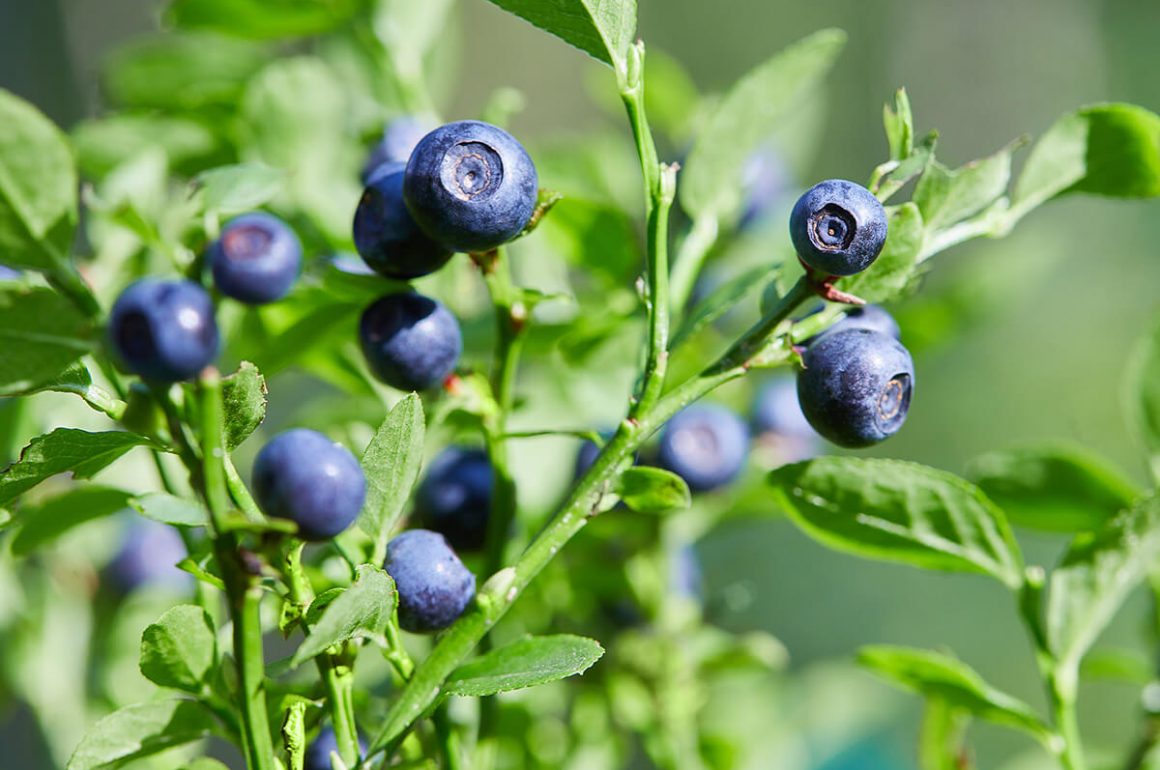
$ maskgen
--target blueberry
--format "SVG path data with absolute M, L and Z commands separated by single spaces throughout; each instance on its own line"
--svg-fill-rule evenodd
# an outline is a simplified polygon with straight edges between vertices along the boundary
M 299 538 L 315 541 L 329 539 L 347 529 L 359 514 L 365 498 L 366 484 L 362 469 L 350 451 L 318 432 L 306 429 L 294 429 L 278 434 L 258 452 L 253 468 L 252 478 L 256 500 L 268 515 L 297 523 Z
M 692 491 L 709 491 L 723 486 L 738 476 L 744 467 L 748 453 L 749 431 L 744 421 L 728 408 L 713 404 L 695 404 L 678 413 L 666 425 L 660 439 L 658 458 L 660 466 L 682 477 Z
M 332 752 L 337 754 L 339 751 L 335 731 L 329 725 L 321 729 L 314 741 L 307 747 L 304 753 L 304 758 L 303 770 L 331 770 L 332 764 L 330 757 Z M 358 742 L 360 757 L 366 755 L 367 747 L 365 741 L 359 735 Z
M 173 527 L 151 520 L 134 517 L 125 532 L 117 554 L 108 566 L 108 576 L 121 591 L 128 592 L 140 587 L 158 586 L 173 590 L 187 591 L 192 582 L 192 576 L 175 566 L 187 557 L 187 550 L 181 537 Z
M 462 339 L 458 321 L 444 305 L 430 298 L 414 293 L 399 293 L 385 296 L 370 305 L 361 316 L 359 332 L 361 346 L 369 367 L 380 380 L 400 390 L 424 390 L 438 385 L 454 370 L 462 350 Z
M 190 281 L 146 278 L 133 283 L 124 290 L 113 305 L 108 321 L 107 334 L 110 345 L 122 365 L 129 371 L 145 379 L 168 383 L 191 379 L 215 359 L 219 350 L 219 339 L 212 300 L 202 287 Z
M 442 535 L 428 530 L 417 529 L 404 532 L 393 539 L 388 545 L 385 569 L 395 581 L 398 594 L 398 615 L 400 627 L 411 632 L 424 633 L 438 631 L 452 624 L 464 611 L 475 595 L 475 577 L 463 564 Z
M 442 452 L 432 463 L 417 491 L 415 501 L 415 517 L 424 526 L 443 535 L 451 546 L 461 552 L 478 551 L 484 547 L 490 515 L 493 477 L 491 464 L 486 453 L 478 449 L 451 447 Z
M 703 598 L 703 576 L 701 566 L 695 549 L 691 543 L 685 543 L 669 552 L 669 578 L 668 583 L 670 592 L 676 595 L 695 602 L 699 604 Z
M 18 270 L 4 265 L 0 265 L 0 280 L 18 280 L 22 277 L 22 273 Z
M 480 121 L 461 121 L 441 126 L 425 136 L 412 153 L 406 167 L 403 192 L 408 209 L 426 233 L 456 251 L 482 252 L 499 246 L 517 236 L 529 221 L 537 202 L 538 180 L 534 164 L 520 143 L 504 130 Z
M 397 163 L 406 164 L 412 152 L 421 139 L 431 130 L 432 125 L 427 121 L 414 116 L 406 115 L 395 118 L 386 124 L 381 138 L 369 155 L 361 173 L 361 180 L 365 186 L 376 171 L 385 163 Z
M 887 238 L 887 217 L 883 206 L 869 190 L 855 183 L 843 180 L 826 180 L 806 191 L 796 202 L 790 217 L 790 235 L 797 253 L 808 266 L 829 275 L 848 276 L 865 270 L 878 256 Z
M 404 165 L 399 163 L 388 163 L 379 167 L 369 179 L 354 215 L 353 234 L 355 246 L 365 262 L 376 272 L 388 278 L 407 280 L 429 274 L 443 266 L 452 257 L 452 252 L 425 234 L 415 223 L 403 201 Z
M 296 235 L 285 222 L 273 215 L 263 212 L 254 212 L 234 218 L 224 228 L 219 238 L 210 246 L 207 256 L 217 288 L 225 295 L 247 304 L 256 305 L 265 304 L 282 298 L 289 292 L 298 276 L 302 261 L 302 247 Z
M 897 340 L 901 338 L 901 330 L 894 318 L 884 309 L 877 305 L 868 305 L 849 309 L 844 317 L 821 334 L 827 334 L 846 329 L 859 328 L 880 332 Z M 818 338 L 813 338 L 808 345 Z
M 802 410 L 813 428 L 833 443 L 850 448 L 864 447 L 880 442 L 897 432 L 905 421 L 914 386 L 914 369 L 910 354 L 900 342 L 881 332 L 855 328 L 826 334 L 806 350 L 803 359 L 804 369 L 798 373 L 797 391 Z
M 751 422 L 756 433 L 760 436 L 765 458 L 776 465 L 808 459 L 820 453 L 821 438 L 805 418 L 798 400 L 795 380 L 790 377 L 780 377 L 765 384 L 759 391 L 755 400 Z
M 602 448 L 590 440 L 586 440 L 581 444 L 576 456 L 574 468 L 574 478 L 578 479 L 584 475 L 591 467 L 595 462 Z

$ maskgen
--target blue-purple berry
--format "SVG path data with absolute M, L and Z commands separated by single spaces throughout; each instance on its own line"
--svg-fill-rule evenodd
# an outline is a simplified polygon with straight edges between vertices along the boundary
M 790 235 L 798 255 L 806 265 L 827 275 L 848 276 L 865 270 L 877 259 L 886 241 L 888 230 L 887 216 L 884 207 L 871 192 L 857 183 L 831 178 L 807 190 L 797 201 L 790 215 Z
M 283 298 L 293 286 L 300 272 L 302 261 L 301 243 L 291 228 L 279 218 L 266 212 L 253 212 L 233 219 L 223 229 L 219 238 L 211 244 L 207 256 L 217 288 L 223 294 L 246 304 L 261 305 Z
M 194 578 L 188 573 L 175 566 L 186 558 L 187 552 L 184 542 L 175 528 L 152 520 L 133 517 L 126 528 L 118 552 L 107 568 L 107 575 L 119 590 L 126 593 L 139 588 L 161 587 L 173 591 L 187 591 L 192 584 Z
M 385 296 L 370 305 L 362 315 L 359 328 L 360 344 L 369 368 L 381 381 L 400 390 L 421 391 L 440 385 L 454 370 L 462 351 L 462 338 L 458 321 L 445 306 L 433 299 L 414 293 L 398 293 Z
M 434 459 L 415 495 L 415 519 L 424 527 L 442 534 L 457 552 L 478 551 L 484 547 L 490 518 L 493 481 L 493 471 L 486 452 L 475 448 L 449 447 Z
M 445 629 L 461 616 L 475 595 L 475 577 L 463 564 L 441 534 L 427 530 L 416 529 L 403 532 L 388 543 L 385 571 L 395 580 L 398 596 L 398 618 L 401 629 L 417 633 L 430 633 Z
M 749 452 L 749 430 L 744 421 L 730 409 L 718 404 L 694 404 L 675 415 L 666 425 L 661 435 L 658 452 L 658 462 L 660 466 L 682 477 L 692 491 L 708 491 L 722 487 L 737 477 L 744 468 Z
M 425 234 L 418 226 L 405 206 L 402 195 L 403 187 L 404 165 L 399 163 L 388 163 L 380 166 L 369 179 L 355 213 L 353 223 L 353 238 L 357 251 L 369 267 L 385 277 L 401 280 L 408 280 L 432 273 L 447 263 L 454 253 Z
M 406 164 L 412 152 L 419 142 L 433 127 L 432 122 L 410 115 L 403 115 L 393 119 L 386 124 L 381 138 L 372 149 L 361 172 L 361 180 L 365 186 L 380 167 L 387 163 L 397 163 Z
M 163 383 L 171 383 L 191 379 L 216 359 L 220 344 L 212 299 L 202 287 L 190 281 L 144 278 L 128 286 L 116 300 L 110 313 L 106 331 L 108 340 L 115 357 L 125 369 L 147 380 Z
M 304 759 L 303 770 L 332 770 L 331 753 L 339 753 L 336 735 L 333 728 L 328 725 L 320 730 L 316 738 L 309 744 L 304 753 Z M 361 735 L 357 739 L 360 757 L 365 756 L 367 750 L 367 746 Z

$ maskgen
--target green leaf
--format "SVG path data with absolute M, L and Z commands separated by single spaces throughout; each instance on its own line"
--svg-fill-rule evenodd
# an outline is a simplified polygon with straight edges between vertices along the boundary
M 911 284 L 916 272 L 918 258 L 923 242 L 924 222 L 915 203 L 909 202 L 900 206 L 887 208 L 888 216 L 888 239 L 882 251 L 870 268 L 841 282 L 840 288 L 871 303 L 887 302 L 902 295 Z
M 261 425 L 265 418 L 267 402 L 267 389 L 265 379 L 254 364 L 244 360 L 240 365 L 238 371 L 224 379 L 222 383 L 225 418 L 225 442 L 228 450 L 233 450 L 242 443 Z
M 164 493 L 148 493 L 134 498 L 128 502 L 136 511 L 147 518 L 169 525 L 191 527 L 206 526 L 209 522 L 208 513 L 202 505 L 194 500 L 188 500 Z
M 614 487 L 614 493 L 630 508 L 641 513 L 662 513 L 689 507 L 691 503 L 691 493 L 686 483 L 679 475 L 663 469 L 643 466 L 626 469 L 618 478 Z
M 570 634 L 526 638 L 492 651 L 456 669 L 449 675 L 444 690 L 449 693 L 462 696 L 485 696 L 534 686 L 581 674 L 593 665 L 604 653 L 603 647 L 594 640 Z
M 47 288 L 7 284 L 0 287 L 0 395 L 10 395 L 34 389 L 42 383 L 54 378 L 88 352 L 91 346 L 92 329 L 86 317 L 63 296 Z
M 150 445 L 150 440 L 142 436 L 124 431 L 91 432 L 70 428 L 57 428 L 50 433 L 34 438 L 21 452 L 20 458 L 0 473 L 0 507 L 51 476 L 71 471 L 76 479 L 88 479 L 135 447 Z
M 782 51 L 746 75 L 734 85 L 713 111 L 702 128 L 685 164 L 679 189 L 681 204 L 694 220 L 704 217 L 720 219 L 736 212 L 741 205 L 743 165 L 756 147 L 770 136 L 778 122 L 789 115 L 816 92 L 845 43 L 847 37 L 842 31 L 830 29 L 816 33 Z
M 394 611 L 397 598 L 394 582 L 386 572 L 371 565 L 365 564 L 358 567 L 356 579 L 352 585 L 328 603 L 307 637 L 295 653 L 291 661 L 291 666 L 297 666 L 323 652 L 330 646 L 355 638 L 369 638 L 379 644 L 385 645 L 384 633 Z
M 1126 375 L 1125 412 L 1129 426 L 1148 454 L 1154 478 L 1160 479 L 1160 323 L 1156 323 L 1149 333 L 1138 341 L 1134 347 Z
M 46 117 L 28 103 L 0 88 L 0 253 L 6 266 L 53 272 L 71 247 L 76 216 L 78 183 L 72 156 L 65 137 Z
M 975 670 L 954 657 L 929 650 L 881 645 L 864 647 L 858 653 L 859 662 L 902 687 L 916 691 L 927 697 L 941 699 L 953 706 L 959 707 L 982 719 L 1026 732 L 1042 740 L 1050 740 L 1054 732 L 1029 705 L 987 684 Z
M 222 141 L 208 125 L 192 117 L 181 117 L 169 115 L 118 113 L 91 120 L 83 121 L 72 128 L 72 139 L 82 173 L 100 179 L 149 147 L 160 148 L 165 154 L 171 167 L 185 171 L 192 165 L 203 167 L 225 152 Z
M 213 717 L 196 701 L 181 699 L 171 699 L 140 703 L 124 707 L 101 719 L 90 728 L 68 761 L 67 770 L 102 770 L 116 767 L 130 760 L 146 757 L 206 737 L 214 728 Z
M 567 42 L 601 61 L 618 68 L 623 66 L 636 33 L 637 0 L 490 0 L 496 5 Z
M 169 20 L 177 27 L 188 29 L 212 29 L 231 35 L 255 39 L 269 39 L 318 35 L 334 29 L 347 22 L 366 5 L 366 0 L 174 0 L 168 10 Z
M 234 37 L 200 33 L 176 34 L 169 33 L 142 38 L 117 48 L 105 64 L 103 82 L 105 92 L 114 103 L 124 107 L 167 110 L 198 110 L 213 105 L 230 105 L 236 102 L 247 79 L 265 63 L 268 53 L 261 47 Z
M 1144 579 L 1160 558 L 1160 498 L 1150 496 L 1118 515 L 1093 536 L 1081 536 L 1076 539 L 1057 568 L 1051 574 L 1046 616 L 1047 636 L 1051 649 L 1057 654 L 1061 671 L 1075 673 L 1083 656 L 1110 622 L 1131 591 Z
M 285 172 L 259 163 L 248 163 L 220 167 L 203 171 L 193 179 L 200 191 L 204 210 L 216 212 L 219 216 L 230 216 L 253 210 L 271 201 L 281 190 L 285 180 Z
M 1080 192 L 1126 198 L 1140 198 L 1160 195 L 1160 116 L 1132 104 L 1112 103 L 1085 107 L 1058 120 L 1035 144 L 1016 184 L 1013 199 L 1013 208 L 1021 215 L 1055 196 L 1071 192 Z
M 385 552 L 385 545 L 402 516 L 406 503 L 417 480 L 422 463 L 425 434 L 424 414 L 421 400 L 417 394 L 411 393 L 399 401 L 393 408 L 370 442 L 361 459 L 361 463 L 367 482 L 366 500 L 358 521 L 361 529 L 376 540 L 376 553 Z
M 426 0 L 420 4 L 407 0 L 378 0 L 373 19 L 374 30 L 397 71 L 423 71 L 424 63 L 431 50 L 441 44 L 445 45 L 448 26 L 453 23 L 450 17 L 454 7 L 454 0 Z
M 991 499 L 1003 509 L 1014 524 L 1040 530 L 1059 532 L 1079 532 L 1096 530 L 1129 505 L 1139 495 L 1135 486 L 1114 467 L 1098 456 L 1078 447 L 1048 446 L 991 452 L 976 459 L 969 466 L 968 475 Z
M 964 750 L 964 734 L 970 722 L 970 715 L 961 708 L 954 707 L 941 698 L 927 697 L 922 716 L 917 755 L 918 765 L 921 770 L 962 770 L 960 761 Z
M 23 556 L 56 539 L 73 528 L 89 521 L 108 516 L 125 509 L 129 503 L 130 494 L 122 490 L 100 486 L 84 486 L 20 510 L 19 519 L 22 525 L 12 542 L 12 551 L 17 556 Z
M 196 694 L 202 690 L 216 664 L 217 653 L 215 632 L 212 619 L 202 608 L 187 604 L 174 607 L 166 611 L 159 620 L 146 628 L 141 639 L 140 670 L 145 677 L 156 684 Z
M 903 461 L 846 457 L 823 457 L 773 470 L 769 477 L 777 501 L 795 523 L 820 543 L 855 555 L 914 565 L 925 569 L 989 574 L 1014 589 L 1022 584 L 1022 558 L 1004 515 L 978 488 L 947 472 Z
M 675 348 L 719 319 L 736 306 L 750 297 L 766 289 L 780 274 L 780 265 L 769 266 L 761 265 L 745 271 L 717 287 L 706 297 L 694 306 L 673 337 L 671 347 Z
M 579 198 L 567 197 L 554 206 L 551 214 L 542 221 L 538 229 L 555 257 L 582 268 L 586 275 L 611 289 L 630 284 L 634 274 L 639 271 L 642 257 L 632 222 L 619 207 L 597 203 Z
M 1011 175 L 1011 156 L 1023 142 L 1016 142 L 987 157 L 970 162 L 957 169 L 950 169 L 935 161 L 928 164 L 915 189 L 913 200 L 918 206 L 927 229 L 934 232 L 962 221 L 982 211 L 1005 194 Z
M 913 144 L 914 131 L 913 126 L 913 118 L 908 96 L 905 88 L 899 88 L 895 94 L 895 106 L 892 110 L 889 104 L 884 105 L 883 112 L 883 121 L 889 148 L 891 160 L 901 161 L 910 156 L 914 149 Z

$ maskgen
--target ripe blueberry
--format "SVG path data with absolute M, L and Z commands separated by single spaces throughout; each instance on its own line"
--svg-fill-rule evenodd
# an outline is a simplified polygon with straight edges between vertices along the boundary
M 219 351 L 219 339 L 212 300 L 202 287 L 190 281 L 146 278 L 137 281 L 126 288 L 113 305 L 108 321 L 107 334 L 110 345 L 122 365 L 129 371 L 145 379 L 166 383 L 191 379 L 214 360 Z
M 135 517 L 127 527 L 117 554 L 108 566 L 108 576 L 121 591 L 128 592 L 140 587 L 160 586 L 170 590 L 187 590 L 192 583 L 192 576 L 175 566 L 188 556 L 183 540 L 174 528 L 152 520 Z
M 428 530 L 417 529 L 403 532 L 388 543 L 385 569 L 395 581 L 398 594 L 398 615 L 400 627 L 411 632 L 424 633 L 438 631 L 452 624 L 464 611 L 475 595 L 475 577 L 463 564 L 442 535 Z
M 210 247 L 207 255 L 217 288 L 225 295 L 247 304 L 260 305 L 281 299 L 289 292 L 298 276 L 302 260 L 302 248 L 297 236 L 282 219 L 264 212 L 254 212 L 234 218 L 224 228 L 219 238 Z
M 424 526 L 443 535 L 453 548 L 461 552 L 477 551 L 484 547 L 491 507 L 492 483 L 492 468 L 486 453 L 478 449 L 451 447 L 442 452 L 432 463 L 417 491 L 415 501 L 415 517 Z
M 878 256 L 887 238 L 887 217 L 883 206 L 870 191 L 856 183 L 835 179 L 821 182 L 805 192 L 796 203 L 790 216 L 790 235 L 798 255 L 808 266 L 829 275 L 848 276 L 865 270 Z
M 359 331 L 360 343 L 369 368 L 383 382 L 401 390 L 424 390 L 440 384 L 454 369 L 462 351 L 462 339 L 458 321 L 444 305 L 430 298 L 414 293 L 398 293 L 384 296 L 370 305 L 361 316 Z
M 452 257 L 452 252 L 425 234 L 415 223 L 402 200 L 404 165 L 399 163 L 388 163 L 380 166 L 370 177 L 356 210 L 353 222 L 353 237 L 356 248 L 368 266 L 385 277 L 406 280 L 426 275 L 442 267 Z
M 877 305 L 866 305 L 849 309 L 844 317 L 829 328 L 823 334 L 833 333 L 842 330 L 856 328 L 867 329 L 885 334 L 897 340 L 901 338 L 901 331 L 897 322 L 885 309 Z M 811 344 L 816 338 L 806 344 Z
M 752 423 L 754 430 L 760 437 L 764 456 L 776 465 L 804 460 L 817 455 L 820 450 L 820 437 L 805 418 L 798 399 L 795 381 L 789 377 L 780 377 L 765 384 L 758 392 L 753 408 Z
M 864 447 L 880 442 L 897 432 L 905 421 L 914 386 L 914 369 L 910 354 L 898 341 L 887 335 L 873 330 L 855 328 L 841 330 L 823 335 L 803 355 L 804 369 L 798 373 L 797 391 L 802 410 L 813 428 L 833 443 L 850 448 Z
M 386 163 L 400 163 L 405 165 L 417 144 L 433 128 L 429 122 L 414 116 L 404 115 L 392 120 L 386 124 L 381 138 L 369 155 L 361 173 L 361 179 L 365 186 L 379 167 Z
M 404 200 L 415 220 L 427 234 L 456 251 L 479 252 L 494 248 L 512 239 L 522 231 L 535 209 L 539 181 L 534 164 L 520 143 L 504 130 L 480 121 L 460 121 L 442 126 L 427 134 L 414 149 L 407 164 L 403 186 Z
M 298 525 L 298 534 L 302 539 L 315 541 L 329 539 L 345 530 L 357 517 L 365 500 L 366 484 L 362 469 L 350 451 L 314 430 L 293 429 L 277 435 L 262 448 L 255 459 L 252 475 L 253 486 L 258 503 L 268 515 L 293 521 Z
M 692 491 L 707 491 L 721 487 L 736 478 L 744 468 L 749 448 L 749 431 L 744 421 L 728 408 L 714 404 L 694 404 L 675 415 L 666 425 L 660 439 L 658 458 L 660 466 L 682 477 Z
M 332 770 L 331 753 L 339 753 L 336 736 L 333 727 L 328 725 L 320 730 L 314 741 L 307 747 L 304 753 L 304 758 L 303 770 Z M 358 742 L 360 757 L 366 754 L 367 748 L 365 741 L 359 735 Z

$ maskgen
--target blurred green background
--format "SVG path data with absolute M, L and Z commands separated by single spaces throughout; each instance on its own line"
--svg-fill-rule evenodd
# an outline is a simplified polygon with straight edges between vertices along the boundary
M 1160 3 L 1147 0 L 824 0 L 806 5 L 787 0 L 641 0 L 640 36 L 685 64 L 702 91 L 717 92 L 773 52 L 821 26 L 839 26 L 850 32 L 849 44 L 830 80 L 824 138 L 801 183 L 829 176 L 863 179 L 885 156 L 880 110 L 897 86 L 908 87 L 919 131 L 940 130 L 939 158 L 953 165 L 991 152 L 1017 136 L 1041 133 L 1056 117 L 1080 104 L 1123 99 L 1160 111 Z M 916 300 L 896 309 L 916 356 L 917 392 L 905 431 L 874 453 L 912 459 L 958 472 L 981 451 L 1049 439 L 1075 441 L 1109 456 L 1143 483 L 1145 471 L 1122 418 L 1120 381 L 1130 346 L 1156 312 L 1160 273 L 1160 204 L 1073 198 L 1034 214 L 1005 241 L 975 243 L 943 254 Z M 993 681 L 1040 705 L 1032 654 L 1002 589 L 979 578 L 927 574 L 905 568 L 872 564 L 824 551 L 784 523 L 739 521 L 725 525 L 701 544 L 710 598 L 719 596 L 715 620 L 730 628 L 765 628 L 786 642 L 796 668 L 824 659 L 845 659 L 861 644 L 879 642 L 949 647 Z M 110 46 L 155 27 L 156 3 L 143 0 L 0 0 L 0 85 L 28 98 L 65 127 L 99 110 L 98 67 Z M 583 55 L 480 0 L 462 0 L 461 81 L 449 117 L 476 116 L 496 86 L 510 85 L 525 93 L 527 107 L 512 120 L 513 133 L 532 142 L 608 124 L 581 87 L 595 68 Z M 1138 726 L 1134 688 L 1100 683 L 1084 690 L 1081 719 L 1094 748 L 1125 746 Z M 973 732 L 981 767 L 993 767 L 1029 743 L 1011 734 L 979 726 Z M 1148 617 L 1145 601 L 1132 603 L 1111 633 L 1126 644 L 1137 643 Z M 1053 560 L 1061 542 L 1020 533 L 1032 561 Z M 917 732 L 917 700 L 907 700 L 896 731 L 903 749 Z M 948 318 L 923 312 L 924 297 L 954 292 L 957 313 Z

